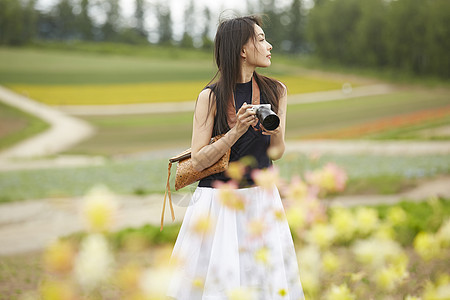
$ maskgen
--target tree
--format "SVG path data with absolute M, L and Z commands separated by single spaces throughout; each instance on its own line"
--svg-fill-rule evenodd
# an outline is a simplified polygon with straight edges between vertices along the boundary
M 304 22 L 302 12 L 302 0 L 293 0 L 290 11 L 288 33 L 291 43 L 290 52 L 300 52 L 304 46 Z
M 103 35 L 103 39 L 107 41 L 117 41 L 119 37 L 120 21 L 119 0 L 107 0 L 102 3 L 107 16 L 106 20 L 101 29 Z
M 167 3 L 162 4 L 158 3 L 156 7 L 157 18 L 158 22 L 158 29 L 159 43 L 167 45 L 172 43 L 172 30 L 171 15 L 170 10 L 167 5 Z
M 202 35 L 202 47 L 205 49 L 212 49 L 214 44 L 213 43 L 209 36 L 209 32 L 211 20 L 211 12 L 209 8 L 207 7 L 205 7 L 204 12 L 204 17 L 205 19 L 204 23 L 204 27 Z
M 195 18 L 194 14 L 195 10 L 194 1 L 190 0 L 189 3 L 184 12 L 184 31 L 182 39 L 180 45 L 183 47 L 193 47 L 193 30 L 195 23 Z
M 22 7 L 19 1 L 11 0 L 0 0 L 0 44 L 11 45 L 18 45 L 22 43 L 21 34 L 23 30 L 23 25 L 24 25 L 22 21 L 23 17 L 23 12 Z
M 80 7 L 81 5 L 81 11 L 78 17 L 78 28 L 80 32 L 81 38 L 81 39 L 86 40 L 92 40 L 93 38 L 93 30 L 94 28 L 92 20 L 89 15 L 90 4 L 90 0 L 81 0 Z
M 77 29 L 77 17 L 74 12 L 74 8 L 71 0 L 60 0 L 53 9 L 52 14 L 55 21 L 55 34 L 56 38 L 64 40 L 71 39 L 79 38 L 79 32 Z
M 145 4 L 144 0 L 136 0 L 135 5 L 135 11 L 134 16 L 136 20 L 136 26 L 135 28 L 138 35 L 142 37 L 147 38 L 147 32 L 145 28 Z

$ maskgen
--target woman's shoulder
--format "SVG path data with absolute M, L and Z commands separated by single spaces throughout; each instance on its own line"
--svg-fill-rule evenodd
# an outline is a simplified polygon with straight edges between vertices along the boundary
M 212 88 L 209 86 L 207 86 L 200 92 L 198 97 L 197 100 L 197 105 L 206 106 L 206 107 L 210 106 L 214 107 L 215 102 L 214 100 L 215 98 L 213 88 Z

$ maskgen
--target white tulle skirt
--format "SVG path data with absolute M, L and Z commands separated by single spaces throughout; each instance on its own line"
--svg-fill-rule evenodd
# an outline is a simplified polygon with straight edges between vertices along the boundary
M 178 300 L 225 300 L 235 293 L 242 293 L 251 299 L 275 300 L 304 299 L 299 273 L 297 259 L 289 227 L 285 217 L 280 195 L 275 187 L 270 192 L 260 187 L 255 187 L 235 190 L 244 205 L 244 207 L 225 205 L 219 197 L 219 189 L 198 187 L 195 191 L 184 218 L 183 223 L 173 250 L 172 259 L 174 269 L 167 295 Z

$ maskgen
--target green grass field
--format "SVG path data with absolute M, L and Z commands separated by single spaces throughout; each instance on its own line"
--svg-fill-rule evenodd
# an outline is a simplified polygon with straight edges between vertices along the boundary
M 297 139 L 303 139 L 308 136 L 324 134 L 338 130 L 362 126 L 367 123 L 400 115 L 406 115 L 428 109 L 438 109 L 448 106 L 450 102 L 446 93 L 438 91 L 433 92 L 418 90 L 416 91 L 402 91 L 388 95 L 375 96 L 317 103 L 289 105 L 288 109 L 286 138 L 290 140 Z M 184 113 L 154 114 L 112 116 L 98 116 L 84 117 L 84 119 L 96 126 L 98 130 L 97 135 L 77 145 L 67 152 L 73 154 L 89 154 L 112 155 L 123 153 L 142 152 L 150 150 L 174 147 L 189 147 L 191 139 L 193 112 Z M 399 132 L 392 132 L 385 137 L 390 139 L 399 137 L 410 129 L 409 133 L 426 128 L 433 128 L 450 122 L 449 116 L 443 119 L 432 119 L 422 123 L 417 129 L 417 125 L 405 126 L 401 132 L 398 128 L 391 128 Z M 384 138 L 376 134 L 371 134 L 358 138 Z M 377 133 L 385 135 L 388 130 Z M 418 135 L 416 139 L 425 139 Z

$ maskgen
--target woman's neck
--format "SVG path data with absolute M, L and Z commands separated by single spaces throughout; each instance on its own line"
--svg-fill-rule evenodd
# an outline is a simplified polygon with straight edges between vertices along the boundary
M 255 70 L 255 68 L 253 67 L 247 66 L 244 64 L 241 69 L 241 71 L 240 78 L 238 83 L 245 83 L 251 81 L 253 74 Z

